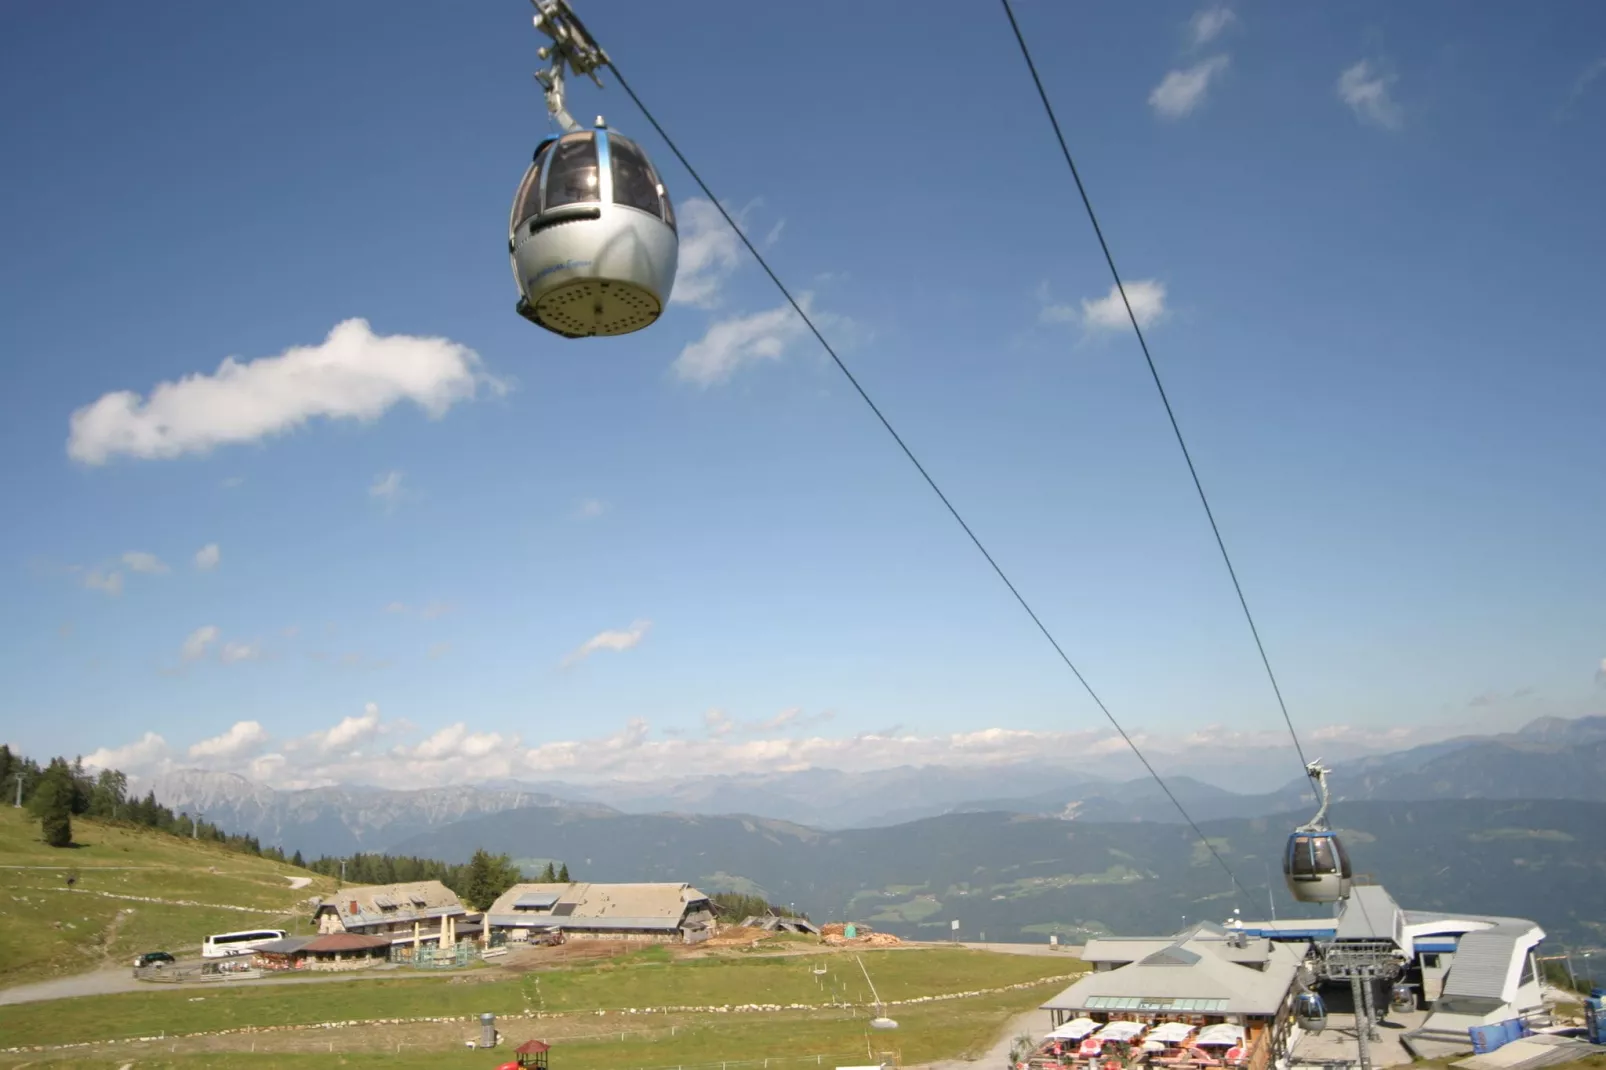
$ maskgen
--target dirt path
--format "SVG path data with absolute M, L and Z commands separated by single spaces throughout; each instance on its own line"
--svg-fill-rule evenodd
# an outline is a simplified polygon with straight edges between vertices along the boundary
M 321 972 L 247 979 L 196 985 L 138 981 L 133 977 L 131 966 L 104 969 L 54 980 L 0 989 L 0 1005 L 15 1004 L 131 992 L 170 991 L 178 990 L 199 992 L 250 985 L 351 982 L 358 983 L 368 979 L 425 976 L 420 972 L 382 968 L 350 973 Z M 430 976 L 453 976 L 463 971 L 429 971 Z
M 1031 1033 L 1035 1040 L 1048 1030 L 1048 1013 L 1040 1009 L 1035 1009 L 1016 1016 L 1007 1023 L 998 1039 L 990 1049 L 974 1061 L 960 1059 L 944 1060 L 907 1069 L 910 1070 L 1004 1070 L 1008 1067 L 1010 1050 L 1015 1038 L 1022 1033 Z

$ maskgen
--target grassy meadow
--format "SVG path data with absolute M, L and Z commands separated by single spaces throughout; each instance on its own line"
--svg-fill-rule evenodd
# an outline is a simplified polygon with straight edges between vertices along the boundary
M 294 867 L 145 829 L 74 820 L 75 848 L 53 849 L 39 842 L 39 825 L 22 810 L 0 806 L 0 940 L 0 987 L 130 962 L 135 953 L 164 949 L 180 955 L 194 955 L 208 933 L 260 926 L 308 931 L 307 911 L 299 904 L 309 896 L 333 890 L 333 882 L 315 876 L 308 887 L 292 889 L 289 877 L 313 877 Z M 146 902 L 119 897 L 143 897 L 167 902 Z M 255 908 L 250 911 L 222 909 L 229 906 Z M 66 877 L 76 877 L 70 889 Z

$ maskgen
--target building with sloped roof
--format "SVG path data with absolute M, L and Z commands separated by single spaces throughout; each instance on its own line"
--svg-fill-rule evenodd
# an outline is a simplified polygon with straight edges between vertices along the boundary
M 486 913 L 484 922 L 492 932 L 503 932 L 516 943 L 541 934 L 559 932 L 566 938 L 599 938 L 697 942 L 713 934 L 715 924 L 713 908 L 707 896 L 686 883 L 609 884 L 580 882 L 572 883 L 528 883 L 515 885 L 497 899 Z
M 458 923 L 468 914 L 457 895 L 440 881 L 431 880 L 384 885 L 346 886 L 322 900 L 316 908 L 315 920 L 319 934 L 348 933 L 385 937 L 392 944 L 444 941 L 455 944 L 457 935 L 474 935 L 478 929 Z
M 386 962 L 390 945 L 388 938 L 344 932 L 334 932 L 317 936 L 289 937 L 257 946 L 253 952 L 256 967 L 268 971 L 299 970 L 346 970 L 366 968 Z

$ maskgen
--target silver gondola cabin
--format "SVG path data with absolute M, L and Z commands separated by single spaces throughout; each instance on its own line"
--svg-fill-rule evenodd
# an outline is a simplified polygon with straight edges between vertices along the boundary
M 535 0 L 534 27 L 552 41 L 537 52 L 551 66 L 537 73 L 552 120 L 565 132 L 541 140 L 515 195 L 509 225 L 508 250 L 520 295 L 516 308 L 521 317 L 568 338 L 632 333 L 656 322 L 670 296 L 678 260 L 678 236 L 670 197 L 645 152 L 635 143 L 608 130 L 600 116 L 592 130 L 582 129 L 564 105 L 566 73 L 585 75 L 601 86 L 596 71 L 610 62 L 565 0 Z
M 678 256 L 678 236 L 670 197 L 645 153 L 633 142 L 607 129 L 601 118 L 595 128 L 548 137 L 541 142 L 515 196 L 510 221 L 509 252 L 520 295 L 516 311 L 530 321 L 568 338 L 629 333 L 650 326 L 660 315 L 672 291 Z

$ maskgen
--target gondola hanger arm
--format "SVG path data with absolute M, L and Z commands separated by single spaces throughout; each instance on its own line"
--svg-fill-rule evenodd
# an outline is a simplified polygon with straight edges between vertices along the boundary
M 597 69 L 610 63 L 607 56 L 577 17 L 566 0 L 530 0 L 537 11 L 532 20 L 536 29 L 551 39 L 551 43 L 537 50 L 541 60 L 551 60 L 551 65 L 545 70 L 536 72 L 535 77 L 543 88 L 549 112 L 565 132 L 581 129 L 565 107 L 565 71 L 588 76 L 599 88 L 603 84 L 597 74 Z

